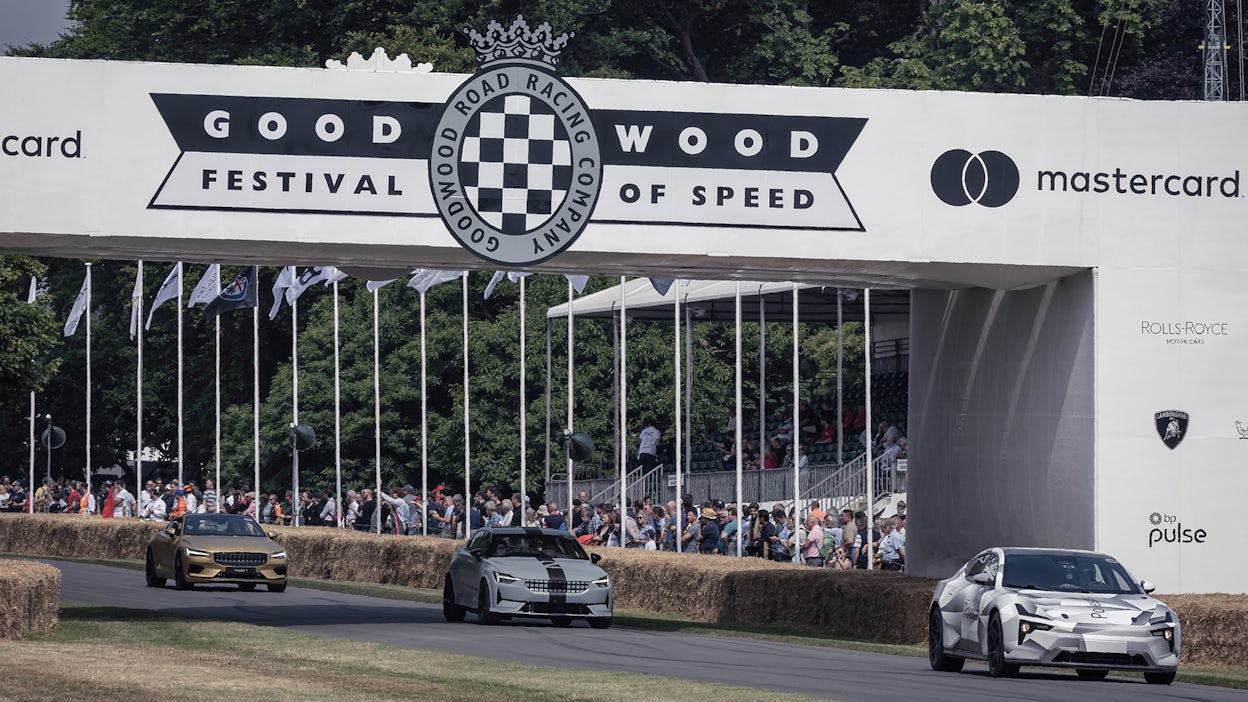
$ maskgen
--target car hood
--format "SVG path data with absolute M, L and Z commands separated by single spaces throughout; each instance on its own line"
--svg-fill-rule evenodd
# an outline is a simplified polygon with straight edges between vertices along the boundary
M 1026 598 L 1033 605 L 1027 609 L 1041 616 L 1056 620 L 1080 624 L 1129 625 L 1148 622 L 1159 603 L 1150 597 L 1138 595 L 1082 594 L 1048 594 L 1044 595 L 1028 594 Z
M 569 558 L 551 558 L 531 556 L 514 556 L 512 557 L 498 557 L 486 559 L 491 567 L 498 572 L 524 579 L 550 579 L 552 570 L 561 571 L 567 581 L 592 581 L 603 577 L 607 574 L 601 568 L 589 561 Z
M 258 552 L 268 554 L 272 554 L 282 550 L 282 546 L 265 537 L 202 535 L 185 536 L 180 539 L 180 544 L 185 547 L 214 552 Z

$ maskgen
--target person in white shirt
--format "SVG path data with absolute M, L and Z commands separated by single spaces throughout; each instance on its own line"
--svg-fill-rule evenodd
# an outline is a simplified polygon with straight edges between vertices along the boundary
M 125 486 L 119 483 L 117 491 L 114 496 L 114 500 L 115 516 L 128 518 L 135 516 L 136 501 L 133 495 L 129 493 Z
M 166 506 L 164 500 L 156 495 L 151 495 L 144 505 L 140 512 L 140 518 L 153 521 L 166 521 Z
M 644 423 L 644 429 L 640 432 L 638 454 L 638 463 L 647 472 L 658 464 L 657 449 L 662 434 L 656 427 L 653 419 L 647 418 Z
M 879 542 L 879 550 L 881 561 L 881 569 L 899 571 L 904 569 L 904 542 L 900 536 L 895 530 L 895 519 L 887 518 L 882 521 L 881 530 L 883 534 Z

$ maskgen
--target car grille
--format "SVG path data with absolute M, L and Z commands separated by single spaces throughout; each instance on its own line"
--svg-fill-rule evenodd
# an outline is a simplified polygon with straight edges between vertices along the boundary
M 256 567 L 264 565 L 268 558 L 267 554 L 260 553 L 238 552 L 219 552 L 214 554 L 214 561 L 217 565 L 228 566 Z
M 558 594 L 581 594 L 589 589 L 590 583 L 583 581 L 536 580 L 525 580 L 525 584 L 528 589 L 534 592 L 538 592 Z
M 583 604 L 531 602 L 533 603 L 526 603 L 522 608 L 523 611 L 533 614 L 541 614 L 584 615 L 589 614 L 589 607 Z
M 1074 664 L 1089 664 L 1122 667 L 1147 667 L 1149 663 L 1140 655 L 1113 653 L 1081 652 L 1062 652 L 1055 657 L 1054 662 Z

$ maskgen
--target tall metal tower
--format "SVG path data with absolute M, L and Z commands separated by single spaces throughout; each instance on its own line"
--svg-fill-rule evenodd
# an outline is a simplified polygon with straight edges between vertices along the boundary
M 1226 99 L 1226 65 L 1227 49 L 1224 17 L 1225 13 L 1224 0 L 1206 0 L 1206 18 L 1203 45 L 1204 83 L 1203 100 L 1221 101 Z

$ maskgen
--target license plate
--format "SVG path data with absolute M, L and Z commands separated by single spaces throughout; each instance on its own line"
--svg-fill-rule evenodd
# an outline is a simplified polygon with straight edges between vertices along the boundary
M 1084 641 L 1087 652 L 1102 653 L 1126 653 L 1128 642 L 1121 638 L 1117 637 L 1105 637 L 1090 635 L 1084 635 Z
M 240 577 L 255 578 L 255 568 L 237 567 L 226 567 L 225 574 L 229 577 Z

